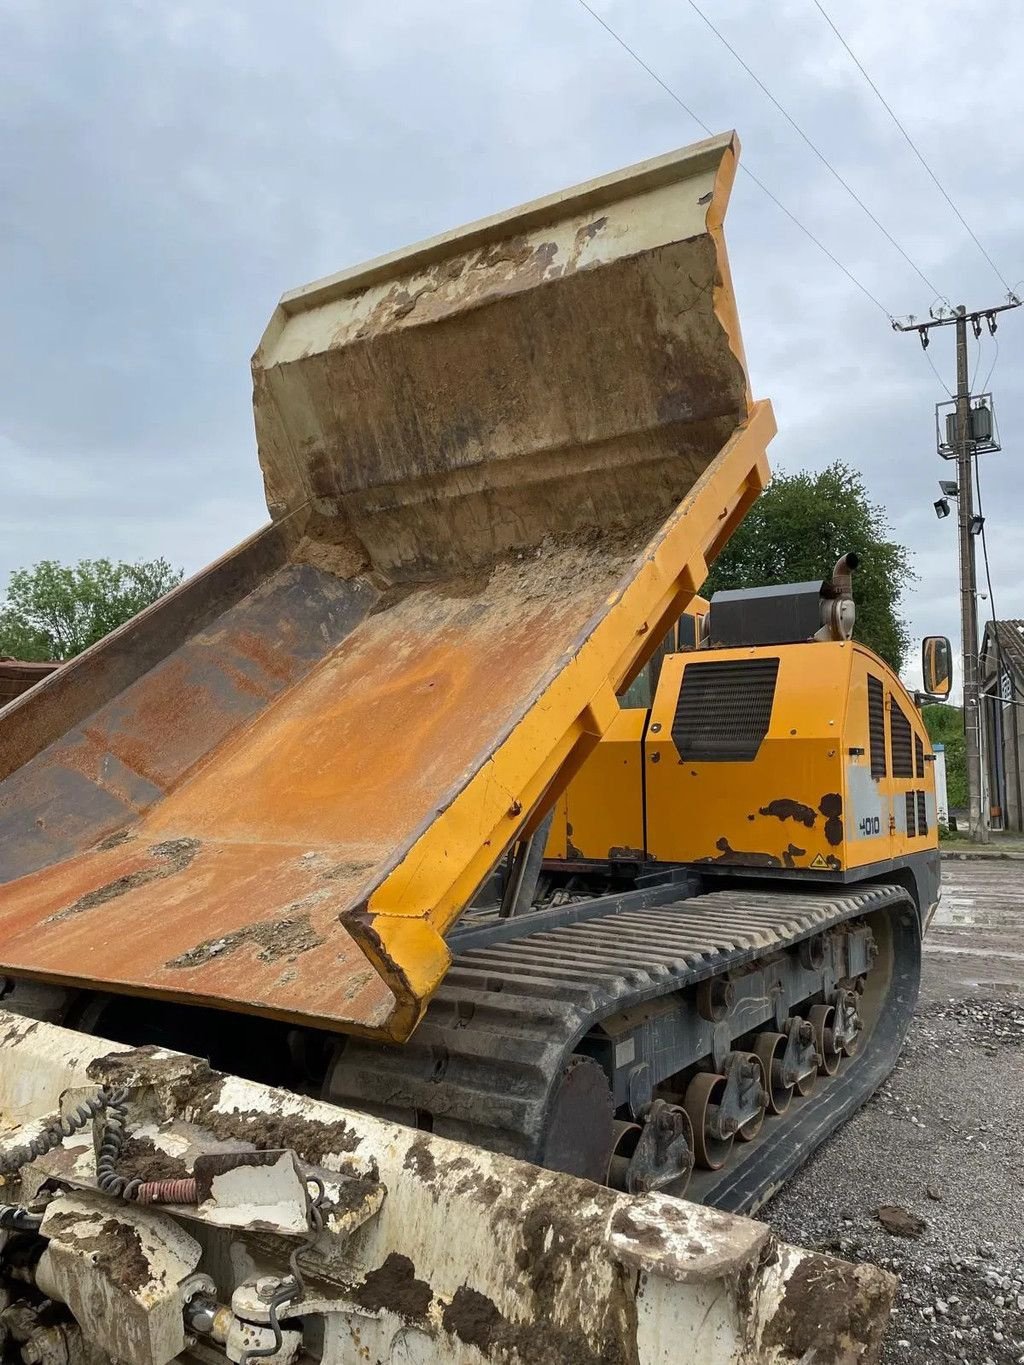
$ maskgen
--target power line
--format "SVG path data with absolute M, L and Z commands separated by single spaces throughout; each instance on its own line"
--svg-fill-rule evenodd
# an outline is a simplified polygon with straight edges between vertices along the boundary
M 922 353 L 930 366 L 944 392 L 952 399 L 955 397 L 932 359 L 927 349 L 922 348 Z
M 978 456 L 976 451 L 973 456 L 973 471 L 978 515 L 980 519 L 980 534 L 990 610 L 990 614 L 996 661 L 997 688 L 1001 691 L 1001 679 L 1003 671 L 1001 644 L 998 631 L 996 606 L 991 576 L 981 490 Z M 1018 705 L 1012 695 L 1015 690 L 1011 675 L 1011 701 Z
M 812 1 L 866 81 L 890 116 L 916 157 L 1009 294 L 1014 292 L 973 230 L 922 154 L 906 129 L 840 31 L 818 0 Z
M 987 549 L 980 479 L 979 458 L 976 451 L 973 455 L 973 468 L 976 497 L 977 510 L 981 523 L 980 535 L 982 543 L 983 555 L 991 612 L 991 618 L 994 626 L 996 619 L 995 603 Z
M 948 302 L 945 297 L 928 278 L 908 253 L 864 202 L 852 187 L 743 58 L 730 43 L 694 0 L 687 0 L 690 7 L 722 43 L 797 133 L 808 147 L 931 291 Z
M 992 338 L 995 348 L 995 355 L 980 392 L 987 392 L 993 374 L 999 359 L 999 345 L 998 338 L 994 336 Z
M 889 321 L 893 323 L 893 315 L 877 298 L 763 182 L 745 164 L 741 163 L 739 168 L 776 206 L 848 279 Z M 714 136 L 712 130 L 648 64 L 585 0 L 577 1 L 591 16 L 638 64 L 708 136 Z

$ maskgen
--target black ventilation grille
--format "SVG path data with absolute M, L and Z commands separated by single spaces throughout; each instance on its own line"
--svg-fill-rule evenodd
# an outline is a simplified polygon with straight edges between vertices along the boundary
M 918 836 L 925 836 L 929 833 L 927 817 L 926 798 L 926 793 L 923 791 L 918 791 L 917 796 L 917 832 Z
M 884 720 L 884 695 L 882 682 L 869 674 L 867 678 L 868 696 L 868 711 L 870 746 L 870 765 L 871 775 L 874 779 L 885 777 L 887 773 Z
M 890 704 L 890 742 L 893 777 L 914 777 L 914 772 L 912 736 L 911 725 L 906 715 L 893 699 Z
M 779 665 L 778 657 L 689 663 L 684 672 L 672 728 L 672 738 L 681 758 L 686 761 L 753 761 L 770 725 Z
M 916 804 L 916 794 L 912 791 L 908 791 L 905 795 L 906 821 L 907 829 L 907 837 L 912 838 L 917 836 Z
M 924 757 L 923 742 L 919 736 L 915 736 L 914 742 L 915 748 L 915 776 L 919 779 L 924 777 Z

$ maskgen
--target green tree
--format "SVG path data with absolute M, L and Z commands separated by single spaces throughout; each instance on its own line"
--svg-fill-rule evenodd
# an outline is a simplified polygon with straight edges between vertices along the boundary
M 147 607 L 181 581 L 182 572 L 171 567 L 165 559 L 135 563 L 100 560 L 82 560 L 72 567 L 49 560 L 10 573 L 5 602 L 0 607 L 0 654 L 26 660 L 69 659 Z
M 804 472 L 777 476 L 753 507 L 714 564 L 702 593 L 708 596 L 717 590 L 823 579 L 829 575 L 838 557 L 854 550 L 862 560 L 853 580 L 857 611 L 856 638 L 876 652 L 898 671 L 906 658 L 910 635 L 898 609 L 905 586 L 914 580 L 909 549 L 895 542 L 883 508 L 870 501 L 860 473 L 837 461 L 819 473 Z
M 944 744 L 946 764 L 947 796 L 950 808 L 964 808 L 969 804 L 966 768 L 963 716 L 961 708 L 945 705 L 929 705 L 922 708 L 922 716 L 931 741 Z

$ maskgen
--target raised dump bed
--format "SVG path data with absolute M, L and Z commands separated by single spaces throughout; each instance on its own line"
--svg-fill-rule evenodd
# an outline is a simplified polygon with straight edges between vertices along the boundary
M 721 227 L 735 167 L 735 141 L 727 135 L 631 168 L 312 285 L 283 298 L 254 359 L 256 431 L 273 524 L 7 708 L 0 728 L 0 968 L 19 976 L 254 1012 L 311 1025 L 400 1039 L 410 1033 L 451 960 L 443 936 L 514 837 L 552 800 L 616 715 L 616 697 L 702 582 L 709 561 L 765 484 L 772 412 L 749 396 Z

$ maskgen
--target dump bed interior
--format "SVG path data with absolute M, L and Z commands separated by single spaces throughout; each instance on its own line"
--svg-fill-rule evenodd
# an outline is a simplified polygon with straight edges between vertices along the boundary
M 0 732 L 0 969 L 21 976 L 260 1013 L 322 1027 L 402 1039 L 411 1031 L 450 962 L 443 936 L 512 839 L 552 801 L 616 715 L 616 698 L 689 598 L 767 477 L 764 449 L 774 430 L 769 406 L 750 401 L 721 230 L 737 149 L 728 135 L 629 169 L 312 285 L 283 298 L 253 360 L 256 431 L 272 524 L 4 710 Z

